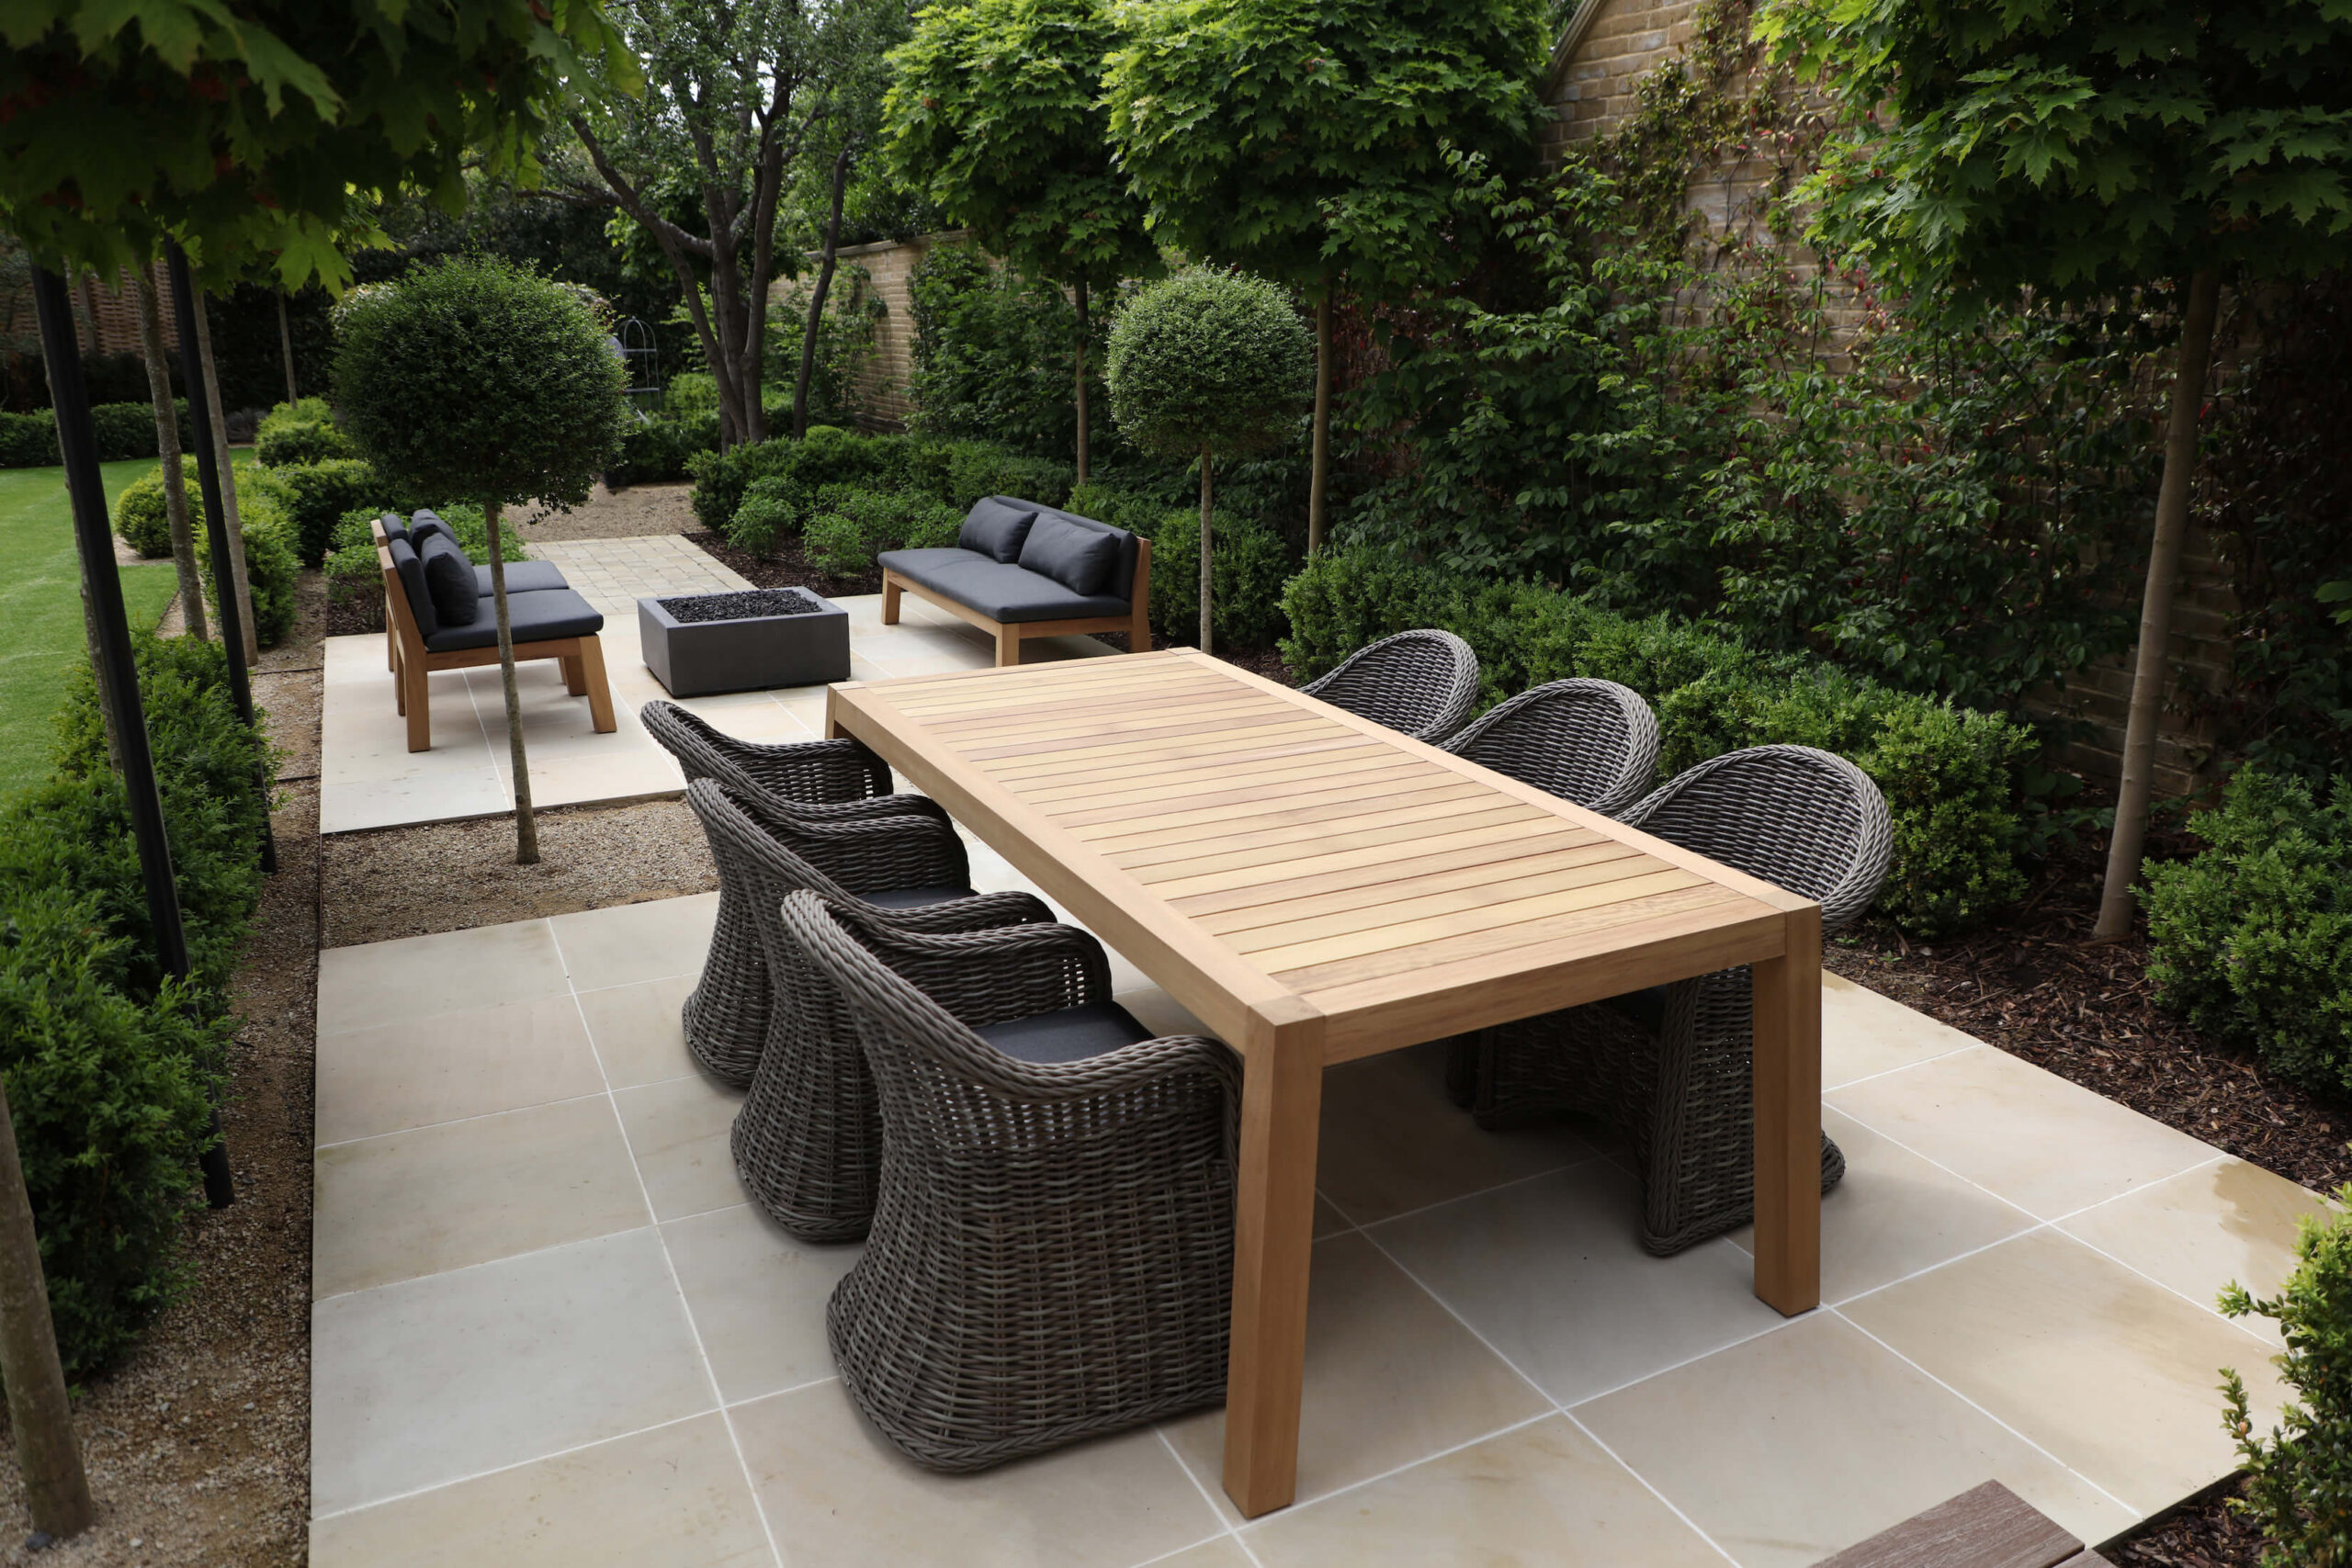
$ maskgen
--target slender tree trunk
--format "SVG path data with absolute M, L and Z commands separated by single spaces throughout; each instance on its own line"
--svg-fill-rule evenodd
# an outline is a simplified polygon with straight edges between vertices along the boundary
M 509 604 L 503 572 L 501 504 L 492 501 L 484 504 L 492 591 L 504 707 L 510 739 L 510 759 L 514 780 L 518 864 L 537 864 L 539 860 L 514 656 Z
M 32 1525 L 37 1534 L 59 1540 L 80 1533 L 93 1523 L 94 1506 L 72 1421 L 29 1201 L 5 1091 L 0 1085 L 0 1370 Z
M 275 295 L 277 315 L 280 334 L 284 373 L 287 389 L 287 400 L 289 404 L 299 400 L 295 357 L 285 295 L 280 291 Z
M 168 360 L 162 331 L 160 303 L 151 270 L 134 269 L 137 318 L 153 402 L 170 536 L 187 633 L 201 640 L 207 637 L 206 608 L 186 491 L 182 453 L 171 393 Z M 192 384 L 191 395 L 201 395 Z
M 1076 338 L 1074 360 L 1075 384 L 1074 388 L 1076 480 L 1079 485 L 1088 484 L 1090 472 L 1090 432 L 1087 357 L 1089 325 L 1089 293 L 1087 282 L 1081 277 L 1074 287 Z
M 1319 550 L 1325 539 L 1332 379 L 1332 287 L 1328 281 L 1316 307 L 1316 374 L 1307 537 L 1307 549 L 1310 555 Z
M 2166 679 L 2173 601 L 2187 528 L 2190 488 L 2198 455 L 2199 423 L 2220 291 L 2217 272 L 2202 271 L 2190 277 L 2166 425 L 2164 466 L 2146 582 L 2122 762 L 2121 780 L 2095 941 L 2118 941 L 2131 932 L 2136 905 L 2131 888 L 2139 873 L 2153 784 L 2154 758 Z
M 250 669 L 258 660 L 258 644 L 244 554 L 240 513 L 216 366 L 209 340 L 209 307 L 201 294 L 198 299 L 197 322 L 198 341 L 192 356 L 184 350 L 183 363 L 198 367 L 203 394 L 210 414 L 215 457 L 220 477 L 232 575 L 237 598 L 245 663 Z M 198 378 L 190 378 L 192 397 Z
M 1201 455 L 1198 645 L 1204 653 L 1212 651 L 1212 458 L 1210 447 L 1204 444 Z
M 836 269 L 839 234 L 842 217 L 846 176 L 853 162 L 853 149 L 844 146 L 834 161 L 831 187 L 831 202 L 820 271 L 808 307 L 796 382 L 793 404 L 794 437 L 804 437 L 808 427 L 808 404 L 824 307 Z
M 80 583 L 80 594 L 85 622 L 86 644 L 107 739 L 109 766 L 118 773 L 122 769 L 122 755 L 119 718 L 109 685 L 105 678 L 100 629 L 89 583 L 85 573 Z

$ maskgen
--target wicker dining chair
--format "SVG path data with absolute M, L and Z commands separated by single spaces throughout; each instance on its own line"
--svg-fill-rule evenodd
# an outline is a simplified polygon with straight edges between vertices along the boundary
M 1640 797 L 1654 777 L 1659 743 L 1658 725 L 1648 705 L 1635 692 L 1611 681 L 1580 678 L 1556 681 L 1532 689 L 1498 705 L 1442 743 L 1445 750 L 1603 815 L 1615 817 Z
M 1225 1388 L 1234 1238 L 1235 1142 L 1240 1095 L 1240 1064 L 1222 1043 L 1197 1035 L 1155 1037 L 1114 1004 L 1102 945 L 1074 926 L 1026 926 L 947 937 L 910 933 L 804 892 L 783 905 L 782 923 L 847 1001 L 879 1089 L 886 1133 L 880 1194 L 867 1247 L 829 1302 L 828 1337 L 847 1392 L 880 1432 L 916 1462 L 937 1471 L 967 1472 L 1217 1403 Z
M 1576 677 L 1537 686 L 1493 708 L 1442 744 L 1447 750 L 1612 818 L 1638 799 L 1655 776 L 1660 733 L 1654 714 L 1641 695 L 1614 682 Z M 1476 1035 L 1457 1035 L 1446 1041 L 1446 1089 L 1456 1104 L 1472 1105 L 1479 1052 Z
M 1335 669 L 1300 689 L 1344 709 L 1427 742 L 1441 741 L 1459 728 L 1477 698 L 1478 669 L 1476 654 L 1462 638 L 1443 630 L 1419 629 L 1395 634 L 1359 649 Z
M 647 732 L 674 756 L 688 781 L 714 778 L 742 795 L 790 807 L 811 823 L 923 814 L 945 825 L 948 814 L 924 795 L 890 794 L 891 775 L 881 759 L 855 739 L 771 744 L 745 741 L 721 732 L 689 710 L 657 699 L 643 705 L 639 716 Z M 750 908 L 722 874 L 716 920 L 700 982 L 685 999 L 681 1014 L 688 1043 L 698 1058 L 732 1082 L 735 1070 L 713 1064 L 740 1063 L 742 1080 L 764 1043 L 771 1004 L 764 960 Z
M 731 1128 L 730 1147 L 739 1179 L 765 1213 L 794 1235 L 811 1241 L 854 1240 L 864 1234 L 871 1218 L 880 1163 L 882 1131 L 872 1082 L 851 1021 L 832 987 L 780 927 L 775 911 L 789 893 L 807 888 L 893 928 L 951 932 L 1053 920 L 1050 908 L 1033 895 L 1017 892 L 975 894 L 966 886 L 967 854 L 953 830 L 919 817 L 824 825 L 813 829 L 710 779 L 690 784 L 687 798 L 709 838 L 723 877 L 734 878 L 752 910 L 774 998 L 767 1040 L 754 1061 L 728 1063 L 713 1076 L 750 1089 Z
M 1629 1134 L 1644 1188 L 1641 1238 L 1652 1253 L 1670 1254 L 1747 1223 L 1753 1213 L 1752 987 L 1749 968 L 1741 966 L 1490 1028 L 1478 1033 L 1474 1110 L 1483 1125 L 1509 1125 L 1559 1110 L 1595 1115 Z M 1684 772 L 1621 815 L 1624 823 L 1811 898 L 1822 905 L 1825 932 L 1845 926 L 1867 909 L 1887 870 L 1892 842 L 1889 812 L 1876 784 L 1846 759 L 1812 748 L 1775 745 L 1723 754 Z M 1822 1183 L 1825 1192 L 1844 1175 L 1844 1156 L 1826 1134 L 1822 1139 Z

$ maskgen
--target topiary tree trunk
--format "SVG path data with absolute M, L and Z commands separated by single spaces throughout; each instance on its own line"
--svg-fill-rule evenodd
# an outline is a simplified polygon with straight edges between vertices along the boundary
M 1325 539 L 1329 434 L 1333 378 L 1333 327 L 1332 284 L 1327 277 L 1315 307 L 1315 400 L 1312 424 L 1312 447 L 1306 548 L 1309 555 L 1318 552 Z
M 38 1547 L 81 1533 L 94 1522 L 94 1506 L 71 1416 L 31 1209 L 5 1090 L 0 1085 L 0 1369 L 28 1509 Z
M 1090 479 L 1090 415 L 1086 362 L 1089 325 L 1089 288 L 1083 277 L 1074 285 L 1074 300 L 1076 338 L 1074 360 L 1075 465 L 1077 484 L 1084 486 Z
M 169 381 L 168 361 L 162 332 L 160 304 L 152 272 L 143 267 L 135 271 L 136 314 L 155 417 L 166 511 L 180 597 L 187 634 L 203 640 L 208 635 L 205 604 L 185 487 L 182 455 Z
M 527 865 L 539 862 L 512 637 L 510 610 L 503 572 L 501 502 L 493 500 L 484 503 L 492 594 L 505 716 L 509 732 L 516 825 L 516 863 Z
M 1211 529 L 1212 509 L 1212 448 L 1204 444 L 1201 450 L 1198 644 L 1204 653 L 1212 651 L 1212 544 Z
M 245 559 L 239 505 L 216 365 L 209 340 L 208 308 L 200 295 L 196 314 L 197 340 L 193 355 L 183 346 L 183 365 L 195 365 L 200 376 L 190 378 L 190 396 L 196 395 L 195 381 L 200 379 L 210 418 L 215 457 L 220 478 L 232 577 L 237 597 L 245 663 L 249 669 L 257 661 L 259 648 Z

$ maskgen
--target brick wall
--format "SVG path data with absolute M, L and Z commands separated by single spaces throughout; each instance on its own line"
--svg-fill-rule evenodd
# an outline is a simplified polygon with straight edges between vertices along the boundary
M 886 242 L 843 248 L 836 254 L 844 270 L 853 265 L 864 272 L 849 302 L 877 299 L 882 310 L 874 321 L 872 346 L 855 368 L 851 379 L 861 409 L 860 424 L 876 429 L 901 429 L 913 406 L 909 392 L 913 367 L 914 321 L 908 292 L 910 275 L 934 244 L 962 243 L 964 231 L 950 231 L 901 242 Z
M 1644 75 L 1679 56 L 1690 39 L 1697 0 L 1583 0 L 1559 40 L 1551 62 L 1546 95 L 1556 118 L 1542 137 L 1547 158 L 1621 128 L 1637 106 L 1636 90 Z M 2210 722 L 2190 719 L 2182 694 L 2220 690 L 2229 680 L 2228 624 L 2236 604 L 2227 569 L 2204 538 L 2191 535 L 2174 608 L 2173 670 L 2157 750 L 2156 788 L 2165 794 L 2186 794 L 2211 781 L 2215 749 Z M 2095 781 L 2113 782 L 2118 776 L 2132 679 L 2132 655 L 2078 672 L 2064 694 L 2048 694 L 2028 705 L 2041 713 L 2078 719 L 2087 727 L 2086 736 L 2064 748 L 2064 760 Z M 1756 200 L 1771 171 L 1762 164 L 1733 163 L 1693 174 L 1690 203 L 1715 232 L 1753 230 Z M 1817 269 L 1810 253 L 1789 256 L 1802 276 Z M 1827 355 L 1834 367 L 1839 359 L 1834 341 Z

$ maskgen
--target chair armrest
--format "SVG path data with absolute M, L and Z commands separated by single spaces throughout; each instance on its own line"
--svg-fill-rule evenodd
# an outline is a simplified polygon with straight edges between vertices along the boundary
M 944 808 L 927 796 L 907 793 L 893 793 L 844 800 L 813 802 L 796 799 L 776 800 L 773 804 L 779 812 L 809 822 L 926 817 L 946 825 L 953 821 Z
M 946 935 L 1018 925 L 1054 923 L 1055 916 L 1050 907 L 1035 896 L 1017 891 L 986 893 L 910 908 L 870 908 L 871 913 L 899 929 L 925 934 Z
M 1100 942 L 1080 927 L 1046 922 L 941 934 L 907 930 L 888 910 L 878 920 L 865 911 L 841 910 L 835 907 L 842 923 L 861 928 L 857 934 L 871 953 L 970 1030 L 1107 999 L 1110 994 L 1109 964 Z

